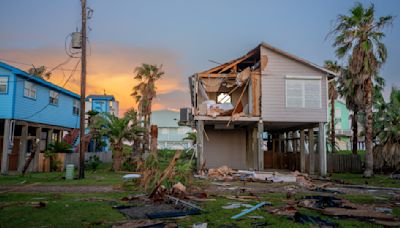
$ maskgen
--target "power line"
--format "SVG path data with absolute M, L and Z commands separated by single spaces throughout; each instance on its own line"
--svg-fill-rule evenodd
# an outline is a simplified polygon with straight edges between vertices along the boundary
M 0 61 L 2 61 L 12 63 L 23 65 L 30 66 L 31 68 L 33 64 L 29 63 L 22 62 L 14 60 L 7 59 L 1 58 L 0 57 Z M 62 64 L 57 65 L 59 66 L 54 67 L 55 69 L 50 70 L 52 71 L 57 70 L 61 70 L 60 71 L 62 70 L 57 68 L 61 66 L 65 64 L 60 63 Z M 65 69 L 63 68 L 64 71 L 75 71 L 72 69 Z
M 46 109 L 50 104 L 50 101 L 49 103 L 44 106 L 44 107 L 32 114 L 22 119 L 29 119 L 40 113 Z M 80 59 L 79 59 L 73 70 L 75 70 L 70 73 L 70 74 L 68 78 L 65 83 L 64 83 L 62 87 L 65 87 L 66 85 L 72 77 L 74 74 L 80 62 Z M 59 96 L 59 94 L 57 94 L 57 99 Z

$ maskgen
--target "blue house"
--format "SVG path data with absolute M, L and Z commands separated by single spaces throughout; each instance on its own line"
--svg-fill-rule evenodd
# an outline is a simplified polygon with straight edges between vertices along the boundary
M 113 115 L 118 116 L 119 112 L 119 103 L 115 98 L 113 95 L 95 95 L 93 94 L 86 97 L 86 114 L 90 111 L 94 111 L 100 113 L 109 113 Z M 90 152 L 109 152 L 109 141 L 107 137 L 104 137 L 100 140 L 106 144 L 104 145 L 99 148 L 98 144 L 95 140 L 91 139 L 89 143 L 88 150 Z M 86 115 L 86 119 L 90 119 L 88 115 Z M 89 129 L 87 129 L 87 132 L 89 132 Z
M 40 161 L 39 157 L 46 148 L 47 144 L 52 141 L 61 141 L 63 134 L 79 127 L 80 99 L 79 95 L 47 81 L 41 78 L 27 73 L 6 63 L 0 62 L 0 145 L 1 173 L 6 173 L 10 171 L 22 171 L 26 159 L 34 152 L 34 158 L 30 165 L 29 170 L 34 171 L 39 171 Z

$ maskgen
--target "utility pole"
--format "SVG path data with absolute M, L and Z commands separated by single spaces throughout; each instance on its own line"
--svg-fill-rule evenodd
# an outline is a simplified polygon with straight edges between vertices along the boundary
M 86 0 L 81 0 L 82 12 L 82 17 L 81 40 L 82 45 L 81 60 L 81 94 L 80 103 L 81 101 L 80 108 L 80 147 L 79 145 L 80 150 L 79 163 L 79 179 L 85 178 L 84 168 L 85 150 L 85 108 L 86 86 L 86 43 L 87 39 L 86 34 L 86 23 L 87 17 Z

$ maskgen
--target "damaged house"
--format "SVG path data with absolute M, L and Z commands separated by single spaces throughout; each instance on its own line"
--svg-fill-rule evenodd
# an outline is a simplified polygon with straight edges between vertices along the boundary
M 270 169 L 282 169 L 299 170 L 303 172 L 326 174 L 327 168 L 325 126 L 327 119 L 327 101 L 328 81 L 334 77 L 334 73 L 307 61 L 265 43 L 264 42 L 243 56 L 226 63 L 205 71 L 197 73 L 188 78 L 191 95 L 193 121 L 189 122 L 197 129 L 197 150 L 198 168 L 212 168 L 226 165 L 235 169 L 261 170 Z

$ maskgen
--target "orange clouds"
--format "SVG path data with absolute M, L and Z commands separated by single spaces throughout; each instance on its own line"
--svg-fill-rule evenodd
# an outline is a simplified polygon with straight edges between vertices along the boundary
M 153 106 L 153 110 L 162 109 L 175 109 L 189 105 L 189 95 L 186 84 L 188 78 L 183 75 L 183 70 L 177 63 L 180 57 L 179 53 L 163 49 L 150 49 L 97 44 L 91 46 L 91 53 L 88 57 L 87 80 L 87 94 L 101 94 L 105 93 L 114 95 L 120 103 L 120 113 L 122 114 L 128 109 L 135 106 L 135 100 L 130 96 L 133 87 L 137 82 L 133 79 L 133 75 L 134 68 L 144 63 L 163 65 L 163 69 L 165 73 L 164 78 L 157 83 L 157 97 Z M 4 58 L 26 63 L 31 63 L 37 66 L 45 65 L 50 69 L 67 59 L 63 49 L 47 48 L 29 49 L 0 49 L 0 59 Z M 71 59 L 68 64 L 63 65 L 64 72 L 60 70 L 54 70 L 50 81 L 58 85 L 63 85 L 69 76 L 76 63 L 80 59 Z M 80 64 L 74 75 L 65 87 L 79 94 L 80 88 Z M 8 63 L 26 71 L 30 66 L 12 63 Z

